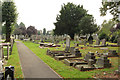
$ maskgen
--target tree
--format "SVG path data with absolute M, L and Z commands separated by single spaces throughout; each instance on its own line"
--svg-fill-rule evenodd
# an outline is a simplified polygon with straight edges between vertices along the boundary
M 43 28 L 43 35 L 46 35 L 46 28 Z
M 111 19 L 108 21 L 104 20 L 101 26 L 102 27 L 100 31 L 99 30 L 99 34 L 102 33 L 104 33 L 108 35 L 109 36 L 112 34 L 115 29 L 114 28 L 114 27 L 116 23 L 113 19 Z
M 81 29 L 83 29 L 82 27 L 84 27 L 84 29 L 85 29 L 86 29 L 86 30 L 84 30 L 85 32 L 87 29 L 89 27 L 89 26 L 85 25 L 83 25 L 84 22 L 86 24 L 86 22 L 88 22 L 87 24 L 91 25 L 90 26 L 91 27 L 93 27 L 93 23 L 95 22 L 91 22 L 94 20 L 90 20 L 91 19 L 93 18 L 89 16 L 91 15 L 89 15 L 87 14 L 87 10 L 83 9 L 83 6 L 72 4 L 74 3 L 67 3 L 67 5 L 64 4 L 61 9 L 60 12 L 61 13 L 57 16 L 56 21 L 58 22 L 54 23 L 55 27 L 54 34 L 57 35 L 62 35 L 66 34 L 70 35 L 71 38 L 74 39 L 74 35 L 75 33 L 78 34 L 81 32 L 84 34 Z M 83 21 L 83 20 L 87 20 L 89 17 L 89 20 L 89 21 Z M 94 27 L 96 26 L 95 24 Z M 92 34 L 92 29 L 91 32 Z M 81 26 L 82 24 L 83 26 Z M 86 32 L 85 34 L 87 34 Z
M 6 31 L 5 30 L 6 33 L 6 42 L 10 42 L 10 37 L 14 23 L 16 22 L 17 17 L 17 13 L 15 4 L 12 0 L 11 2 L 3 2 L 2 5 L 2 22 L 6 24 L 4 24 Z
M 21 30 L 21 35 L 24 35 L 25 36 L 27 32 L 26 33 L 26 28 L 23 22 L 22 21 L 19 25 L 19 29 Z
M 113 16 L 113 19 L 118 22 L 119 21 L 118 18 L 118 14 L 119 12 L 120 13 L 119 11 L 118 13 L 118 6 L 119 8 L 120 2 L 120 1 L 118 2 L 102 2 L 102 7 L 100 8 L 101 16 L 105 16 L 107 13 L 108 10 Z
M 36 30 L 34 26 L 29 26 L 27 29 L 27 33 L 29 36 L 30 38 L 31 36 L 32 35 L 36 35 L 37 33 L 37 28 Z
M 79 30 L 81 34 L 85 35 L 90 34 L 91 36 L 94 32 L 98 31 L 98 29 L 97 24 L 94 23 L 94 19 L 92 15 L 87 15 L 80 20 L 78 30 Z M 86 23 L 87 23 L 87 24 L 86 25 Z

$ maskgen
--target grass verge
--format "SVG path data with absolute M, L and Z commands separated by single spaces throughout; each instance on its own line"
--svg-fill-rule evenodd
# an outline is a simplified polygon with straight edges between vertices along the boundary
M 13 55 L 9 55 L 9 60 L 8 60 L 6 65 L 4 66 L 11 66 L 9 65 L 14 66 L 15 70 L 14 74 L 15 78 L 23 78 L 23 74 L 21 68 L 19 57 L 17 47 L 15 42 L 14 44 L 12 54 Z

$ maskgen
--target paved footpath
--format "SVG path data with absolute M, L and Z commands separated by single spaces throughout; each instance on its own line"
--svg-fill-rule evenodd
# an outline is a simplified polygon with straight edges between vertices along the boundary
M 27 47 L 21 42 L 17 41 L 16 44 L 17 42 L 18 54 L 19 52 L 20 61 L 24 77 L 25 78 L 60 78 L 60 76 L 56 73 L 46 64 L 39 58 Z

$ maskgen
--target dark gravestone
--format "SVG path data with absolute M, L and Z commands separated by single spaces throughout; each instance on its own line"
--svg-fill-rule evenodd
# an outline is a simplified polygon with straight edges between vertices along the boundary
M 97 63 L 96 61 L 97 66 L 105 68 L 107 68 L 111 67 L 111 63 L 109 63 L 109 59 L 108 61 L 107 56 L 101 56 L 97 61 Z
M 77 57 L 81 57 L 81 54 L 78 48 L 77 48 L 75 49 L 74 50 L 75 56 Z
M 72 54 L 76 54 L 74 52 L 75 47 L 71 47 L 70 49 L 70 53 Z
M 94 53 L 88 52 L 88 54 L 86 54 L 86 56 L 84 58 L 85 61 L 89 62 L 89 59 L 93 59 L 95 64 L 96 61 Z
M 2 72 L 0 72 L 0 80 L 4 80 L 4 73 Z
M 5 80 L 7 80 L 8 74 L 9 76 L 11 79 L 12 80 L 14 80 L 14 67 L 12 66 L 10 67 L 5 67 Z

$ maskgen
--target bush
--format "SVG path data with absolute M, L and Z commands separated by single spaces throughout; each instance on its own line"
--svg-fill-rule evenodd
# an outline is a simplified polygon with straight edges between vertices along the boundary
M 99 33 L 99 38 L 100 40 L 105 39 L 107 40 L 105 41 L 109 41 L 109 35 L 108 37 L 105 33 L 101 33 L 100 35 Z

